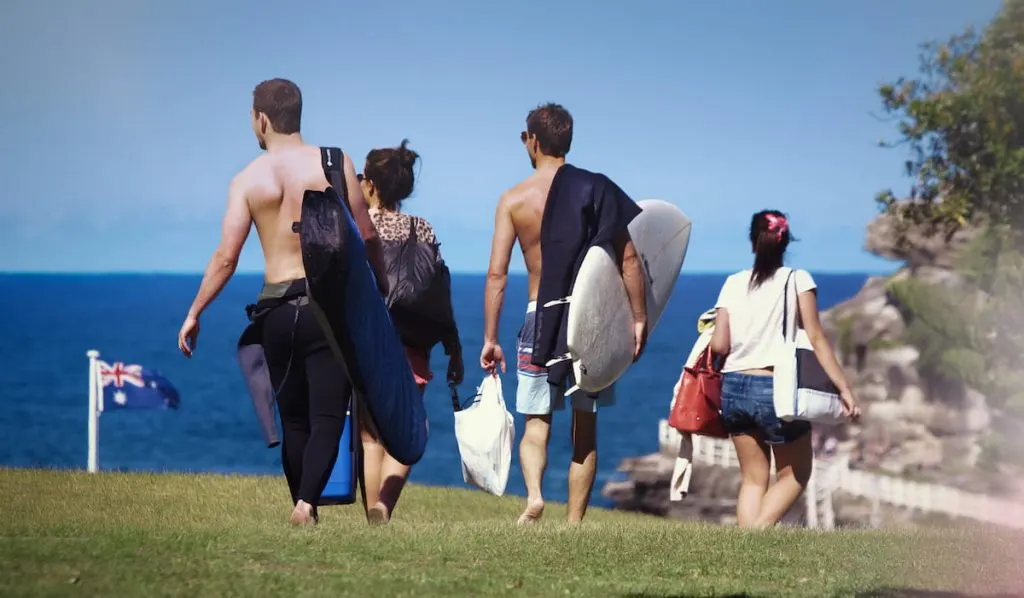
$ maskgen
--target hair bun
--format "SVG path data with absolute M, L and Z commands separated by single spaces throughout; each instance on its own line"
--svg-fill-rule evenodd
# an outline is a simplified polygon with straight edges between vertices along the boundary
M 396 151 L 399 159 L 404 167 L 411 169 L 414 165 L 417 159 L 419 158 L 418 153 L 408 148 L 406 144 L 410 143 L 408 139 L 403 139 Z

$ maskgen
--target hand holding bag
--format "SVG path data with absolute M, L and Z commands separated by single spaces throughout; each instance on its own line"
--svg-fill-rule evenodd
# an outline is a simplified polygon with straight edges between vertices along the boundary
M 669 425 L 681 432 L 719 438 L 728 438 L 720 418 L 721 400 L 722 374 L 714 368 L 713 357 L 710 347 L 706 347 L 692 366 L 684 367 L 669 417 Z
M 825 424 L 835 424 L 847 421 L 839 391 L 817 358 L 803 328 L 797 326 L 799 307 L 795 282 L 793 283 L 794 309 L 792 335 L 787 334 L 789 314 L 789 288 L 794 272 L 791 268 L 784 289 L 784 307 L 782 329 L 782 342 L 778 362 L 775 366 L 773 395 L 774 405 L 777 417 L 784 421 L 802 420 Z
M 510 470 L 511 457 L 515 434 L 513 416 L 506 408 L 500 379 L 495 375 L 486 375 L 479 388 L 477 396 L 473 403 L 462 409 L 453 388 L 454 429 L 461 460 L 464 481 L 496 496 L 502 496 L 506 488 Z

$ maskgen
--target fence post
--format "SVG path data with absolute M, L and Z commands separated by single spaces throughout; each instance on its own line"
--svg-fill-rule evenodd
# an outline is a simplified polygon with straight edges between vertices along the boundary
M 819 528 L 817 508 L 817 474 L 813 469 L 804 492 L 805 498 L 805 505 L 807 520 L 807 526 L 810 528 Z

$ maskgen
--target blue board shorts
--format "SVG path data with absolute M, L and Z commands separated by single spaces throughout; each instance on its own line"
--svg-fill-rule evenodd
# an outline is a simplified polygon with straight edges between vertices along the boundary
M 730 372 L 723 375 L 721 398 L 721 418 L 723 426 L 730 435 L 739 434 L 747 434 L 756 435 L 769 445 L 790 443 L 800 438 L 812 429 L 809 421 L 799 421 L 786 422 L 779 419 L 775 411 L 773 394 L 774 380 L 772 376 L 743 374 Z
M 548 369 L 531 364 L 535 335 L 536 301 L 531 301 L 528 305 L 525 320 L 517 337 L 517 378 L 516 411 L 524 415 L 549 415 L 565 408 L 565 385 L 560 386 L 548 383 Z M 571 395 L 572 408 L 577 411 L 596 413 L 599 407 L 608 407 L 615 404 L 614 384 L 596 394 L 578 391 Z

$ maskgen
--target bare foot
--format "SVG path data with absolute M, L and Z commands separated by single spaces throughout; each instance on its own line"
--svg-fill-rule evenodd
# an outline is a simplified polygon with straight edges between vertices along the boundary
M 289 520 L 291 524 L 299 526 L 308 525 L 313 525 L 318 522 L 311 505 L 300 499 L 295 506 Z
M 533 499 L 528 501 L 527 507 L 520 516 L 517 522 L 518 525 L 526 525 L 535 523 L 542 517 L 545 505 L 542 499 Z
M 370 508 L 367 512 L 367 520 L 372 525 L 383 525 L 388 523 L 390 518 L 387 508 L 383 504 L 378 502 L 377 504 Z

